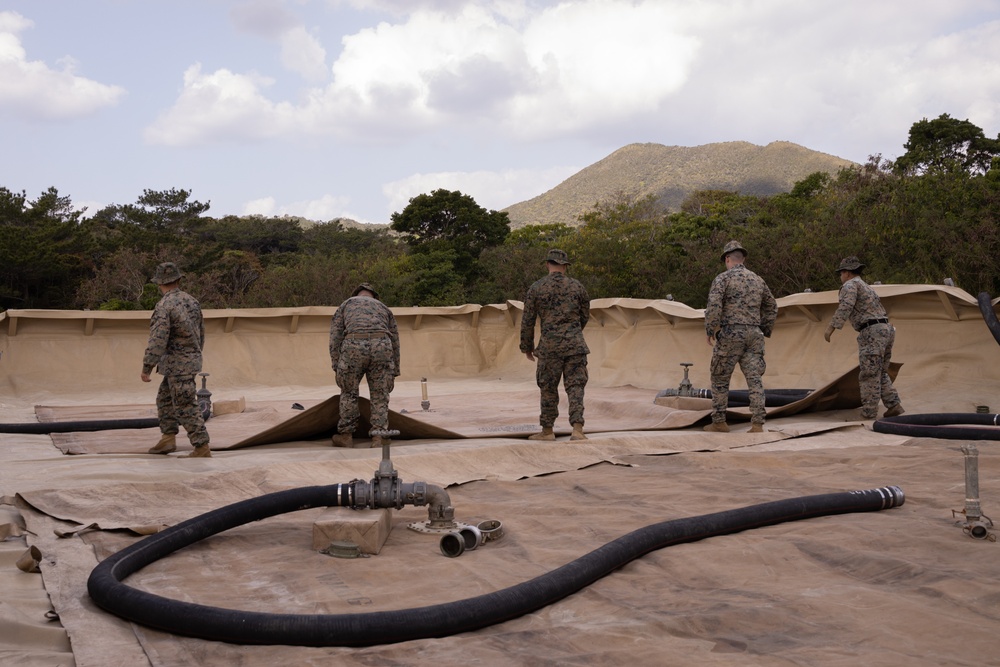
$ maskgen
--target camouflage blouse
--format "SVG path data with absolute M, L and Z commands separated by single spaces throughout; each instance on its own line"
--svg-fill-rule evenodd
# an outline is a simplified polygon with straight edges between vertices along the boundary
M 777 304 L 764 280 L 740 263 L 717 276 L 712 283 L 705 312 L 705 324 L 707 335 L 714 336 L 723 327 L 730 325 L 745 325 L 758 326 L 765 336 L 769 337 L 773 329 L 777 315 Z
M 861 330 L 862 325 L 873 319 L 886 318 L 887 314 L 875 290 L 859 277 L 855 276 L 843 284 L 839 293 L 839 300 L 840 304 L 832 319 L 831 324 L 835 329 L 841 329 L 848 318 L 856 332 Z
M 179 289 L 174 289 L 165 293 L 155 307 L 150 322 L 150 335 L 143 361 L 143 373 L 149 374 L 155 366 L 159 374 L 166 376 L 196 375 L 202 368 L 202 353 L 205 337 L 205 329 L 200 304 L 194 297 Z
M 400 373 L 400 344 L 397 323 L 391 310 L 379 300 L 371 297 L 355 296 L 347 299 L 338 307 L 332 319 L 329 343 L 329 350 L 333 368 L 336 369 L 343 343 L 348 334 L 369 334 L 384 333 L 392 344 L 394 363 L 394 373 L 397 377 Z
M 520 350 L 525 353 L 530 351 L 539 356 L 567 356 L 590 353 L 583 335 L 583 330 L 590 318 L 590 298 L 584 286 L 578 281 L 560 272 L 553 272 L 535 282 L 529 289 L 525 298 L 520 337 Z M 541 334 L 537 349 L 534 344 L 534 334 L 536 318 L 541 320 Z

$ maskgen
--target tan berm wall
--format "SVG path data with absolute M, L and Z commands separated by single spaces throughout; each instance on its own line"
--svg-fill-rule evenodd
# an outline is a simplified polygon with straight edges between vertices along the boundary
M 147 395 L 138 378 L 148 333 L 149 312 L 10 310 L 0 314 L 0 395 L 44 398 L 132 388 Z M 963 290 L 946 286 L 885 285 L 876 287 L 898 332 L 894 360 L 904 363 L 897 385 L 918 383 L 923 391 L 933 387 L 954 411 L 968 411 L 978 404 L 997 404 L 1000 348 L 986 325 L 975 299 Z M 207 337 L 204 367 L 211 389 L 255 386 L 328 387 L 336 394 L 328 353 L 329 324 L 334 307 L 272 309 L 205 310 Z M 681 362 L 694 363 L 689 376 L 696 387 L 709 387 L 708 366 L 711 351 L 706 342 L 702 312 L 671 300 L 599 299 L 592 302 L 592 319 L 585 332 L 591 351 L 589 362 L 592 383 L 601 386 L 676 387 L 682 376 Z M 499 305 L 393 309 L 401 332 L 402 380 L 483 378 L 492 381 L 531 381 L 535 368 L 518 350 L 522 303 L 513 301 Z M 829 345 L 821 336 L 837 305 L 836 291 L 792 295 L 779 299 L 779 318 L 773 337 L 767 342 L 765 386 L 772 388 L 816 388 L 858 364 L 854 331 L 838 331 Z M 740 373 L 735 374 L 733 388 L 744 387 Z

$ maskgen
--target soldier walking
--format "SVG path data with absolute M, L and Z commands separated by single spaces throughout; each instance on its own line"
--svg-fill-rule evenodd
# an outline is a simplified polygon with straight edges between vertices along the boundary
M 590 318 L 590 298 L 582 284 L 566 274 L 570 261 L 563 250 L 551 249 L 546 256 L 548 275 L 535 282 L 529 289 L 525 298 L 520 337 L 520 349 L 529 361 L 535 362 L 537 357 L 536 382 L 540 389 L 540 432 L 528 437 L 532 440 L 555 440 L 553 427 L 558 414 L 558 384 L 562 378 L 569 405 L 569 417 L 572 428 L 571 440 L 586 440 L 584 433 L 584 392 L 588 380 L 587 361 L 589 349 L 584 339 L 583 330 Z M 536 318 L 541 321 L 541 334 L 537 348 L 533 343 Z
M 340 394 L 337 434 L 332 437 L 332 446 L 351 447 L 360 416 L 358 406 L 359 388 L 362 376 L 366 376 L 370 394 L 372 431 L 388 431 L 388 414 L 389 396 L 394 387 L 394 378 L 400 375 L 400 348 L 397 324 L 392 311 L 380 301 L 374 286 L 363 282 L 355 290 L 352 295 L 339 306 L 332 319 L 329 346 L 331 360 Z M 383 435 L 372 435 L 371 447 L 382 447 Z
M 842 283 L 839 295 L 839 306 L 824 334 L 825 341 L 829 342 L 834 331 L 841 328 L 848 319 L 858 334 L 857 342 L 859 349 L 859 383 L 862 402 L 861 420 L 876 419 L 880 398 L 887 409 L 883 417 L 897 416 L 905 413 L 899 397 L 888 374 L 888 370 L 895 338 L 895 328 L 889 323 L 887 314 L 875 290 L 862 279 L 861 275 L 865 267 L 855 255 L 842 260 L 837 270 Z
M 202 353 L 205 337 L 204 323 L 199 301 L 179 288 L 182 275 L 175 263 L 166 261 L 158 266 L 151 281 L 159 286 L 161 298 L 155 306 L 150 322 L 150 334 L 140 377 L 143 382 L 151 382 L 150 374 L 154 368 L 163 376 L 157 395 L 156 401 L 161 437 L 158 443 L 147 451 L 152 454 L 168 454 L 176 450 L 176 436 L 183 425 L 194 450 L 188 457 L 211 457 L 209 438 L 198 403 L 195 376 L 202 370 Z
M 764 357 L 764 339 L 771 336 L 777 315 L 777 304 L 764 280 L 743 265 L 749 253 L 736 241 L 731 241 L 723 248 L 722 257 L 727 270 L 717 276 L 712 283 L 705 312 L 705 324 L 708 344 L 713 347 L 710 373 L 713 405 L 712 423 L 703 429 L 712 432 L 729 432 L 726 417 L 730 379 L 738 363 L 748 385 L 751 416 L 751 433 L 763 432 L 765 417 L 765 401 L 762 377 L 766 368 Z

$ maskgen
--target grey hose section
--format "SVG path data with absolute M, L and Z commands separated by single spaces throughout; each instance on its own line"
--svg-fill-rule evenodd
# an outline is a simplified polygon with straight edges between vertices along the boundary
M 420 608 L 352 614 L 276 614 L 225 609 L 169 599 L 122 584 L 129 575 L 183 547 L 233 527 L 283 513 L 321 506 L 353 506 L 353 484 L 299 488 L 242 501 L 201 515 L 151 535 L 105 559 L 90 574 L 87 591 L 98 606 L 125 619 L 170 633 L 240 644 L 276 644 L 310 646 L 366 646 L 445 636 L 477 630 L 528 614 L 567 597 L 643 555 L 668 546 L 784 522 L 835 514 L 882 510 L 903 505 L 904 493 L 896 486 L 809 496 L 777 501 L 690 518 L 671 520 L 640 528 L 550 572 L 512 587 L 472 598 Z
M 986 291 L 979 293 L 977 299 L 981 313 L 988 328 L 989 328 L 997 343 L 1000 344 L 1000 323 L 994 310 L 990 296 Z
M 89 420 L 57 422 L 1 423 L 0 424 L 0 433 L 29 434 L 43 434 L 77 432 L 90 432 L 121 429 L 142 429 L 158 427 L 160 421 L 156 418 L 134 418 L 132 419 Z
M 1000 414 L 968 413 L 929 413 L 923 414 L 903 415 L 878 419 L 873 424 L 873 430 L 877 432 L 915 437 L 966 440 L 1000 440 Z M 968 426 L 977 426 L 986 428 L 972 428 Z

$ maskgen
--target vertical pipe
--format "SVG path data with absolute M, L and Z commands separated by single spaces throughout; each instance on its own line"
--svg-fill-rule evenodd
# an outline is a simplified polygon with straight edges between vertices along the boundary
M 978 466 L 978 449 L 975 444 L 969 443 L 960 448 L 965 455 L 965 483 L 966 489 L 965 512 L 966 518 L 969 523 L 974 523 L 979 521 L 982 515 L 979 493 Z

